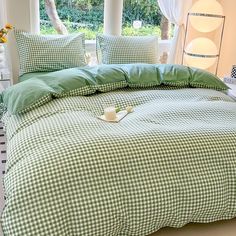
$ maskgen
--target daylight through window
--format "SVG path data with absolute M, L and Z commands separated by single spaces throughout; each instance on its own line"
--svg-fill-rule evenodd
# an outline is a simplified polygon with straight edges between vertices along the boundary
M 103 32 L 104 2 L 104 0 L 40 0 L 40 26 L 41 34 L 57 34 L 58 32 L 48 16 L 48 9 L 45 9 L 45 2 L 55 3 L 55 11 L 50 13 L 54 13 L 58 14 L 59 18 L 64 25 L 69 33 L 84 32 L 86 40 L 95 40 L 97 34 Z M 134 36 L 157 35 L 160 39 L 167 40 L 171 38 L 173 33 L 173 27 L 169 22 L 162 14 L 158 5 L 157 0 L 124 0 L 123 17 L 122 35 L 129 36 Z M 162 63 L 166 63 L 167 55 L 161 55 L 160 62 Z

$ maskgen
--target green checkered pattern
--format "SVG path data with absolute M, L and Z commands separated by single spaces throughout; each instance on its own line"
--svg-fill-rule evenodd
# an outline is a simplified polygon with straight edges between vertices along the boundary
M 77 89 L 70 90 L 69 92 L 66 92 L 58 94 L 59 93 L 48 94 L 39 99 L 31 105 L 27 107 L 18 113 L 24 114 L 22 113 L 24 113 L 32 110 L 49 102 L 54 98 L 60 98 L 72 96 L 81 96 L 90 95 L 96 93 L 96 91 L 102 92 L 106 92 L 114 90 L 121 88 L 125 88 L 127 86 L 127 82 L 125 81 L 120 81 L 122 82 L 109 83 L 101 85 L 87 86 L 82 87 Z M 2 110 L 2 115 L 4 112 L 4 110 Z M 141 86 L 136 86 L 139 87 Z
M 17 44 L 19 54 L 20 64 L 20 75 L 27 73 L 40 71 L 41 72 L 57 71 L 58 70 L 76 67 L 82 66 L 86 65 L 85 58 L 85 41 L 84 34 L 82 33 L 71 35 L 37 35 L 15 30 L 15 36 Z
M 205 82 L 205 84 L 198 82 L 200 83 L 195 82 L 191 82 L 190 84 L 192 87 L 199 88 L 204 88 L 216 90 L 223 90 L 218 87 L 220 86 L 215 86 L 211 84 L 206 84 Z
M 97 55 L 99 63 L 108 64 L 122 64 L 139 63 L 143 63 L 154 64 L 158 62 L 158 40 L 157 36 L 119 36 L 101 35 L 97 35 L 96 40 L 96 45 Z
M 89 96 L 66 97 L 54 100 L 29 112 L 19 115 L 4 116 L 8 142 L 8 159 L 4 181 L 6 200 L 6 204 L 2 216 L 2 225 L 5 236 L 60 236 L 90 235 L 99 236 L 141 236 L 148 235 L 164 226 L 180 227 L 189 222 L 208 222 L 236 217 L 236 103 L 223 93 L 205 89 L 183 89 L 173 90 L 149 89 L 141 90 L 128 88 Z M 95 117 L 103 113 L 103 103 L 113 102 L 123 110 L 127 105 L 133 105 L 136 110 L 117 124 L 104 122 Z
M 175 81 L 165 81 L 161 83 L 168 86 L 181 87 L 179 88 L 187 87 L 185 88 L 189 87 L 189 81 L 180 81 L 176 80 L 178 81 L 173 82 Z M 202 87 L 205 88 L 203 86 L 199 87 L 202 88 Z
M 36 108 L 45 104 L 51 101 L 52 100 L 52 96 L 49 94 L 50 95 L 46 95 L 41 98 L 31 105 L 27 107 L 23 110 L 19 113 L 24 113 Z

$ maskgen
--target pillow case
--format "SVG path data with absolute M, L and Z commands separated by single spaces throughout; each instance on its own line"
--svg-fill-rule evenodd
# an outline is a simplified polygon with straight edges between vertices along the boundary
M 97 35 L 96 40 L 96 46 L 98 62 L 105 64 L 121 64 L 140 63 L 155 64 L 158 60 L 158 36 L 121 36 L 101 35 Z
M 68 35 L 38 35 L 25 32 L 17 30 L 15 30 L 15 36 L 19 54 L 20 64 L 20 75 L 27 73 L 40 71 L 41 72 L 47 71 L 47 72 L 70 68 L 83 66 L 86 65 L 85 56 L 85 38 L 83 33 Z

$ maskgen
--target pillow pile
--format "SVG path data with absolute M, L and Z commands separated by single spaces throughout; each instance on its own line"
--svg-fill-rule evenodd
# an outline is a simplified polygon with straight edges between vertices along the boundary
M 131 87 L 149 87 L 156 86 L 160 84 L 177 87 L 189 87 L 206 88 L 220 90 L 224 90 L 228 87 L 214 75 L 206 71 L 179 65 L 157 65 L 158 57 L 157 53 L 158 49 L 158 38 L 155 36 L 123 36 L 97 35 L 96 46 L 99 62 L 103 64 L 113 64 L 113 71 L 118 79 L 109 85 L 101 85 L 100 82 L 103 81 L 105 75 L 110 74 L 110 68 L 102 67 L 92 68 L 88 73 L 96 74 L 96 81 L 99 85 L 99 91 L 105 92 L 114 88 L 126 86 L 126 82 Z M 68 35 L 37 35 L 15 30 L 16 40 L 19 52 L 20 62 L 20 75 L 32 72 L 49 72 L 78 67 L 83 67 L 86 65 L 85 56 L 85 37 L 83 33 Z M 125 73 L 127 81 L 122 83 L 119 80 L 121 70 Z

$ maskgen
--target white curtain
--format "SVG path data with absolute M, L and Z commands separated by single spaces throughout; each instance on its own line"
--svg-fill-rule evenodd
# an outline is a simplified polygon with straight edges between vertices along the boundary
M 161 10 L 163 14 L 171 23 L 175 24 L 174 36 L 171 47 L 170 54 L 168 58 L 168 63 L 175 64 L 181 64 L 182 60 L 183 47 L 185 34 L 186 21 L 188 12 L 192 5 L 192 0 L 157 0 L 158 3 Z

